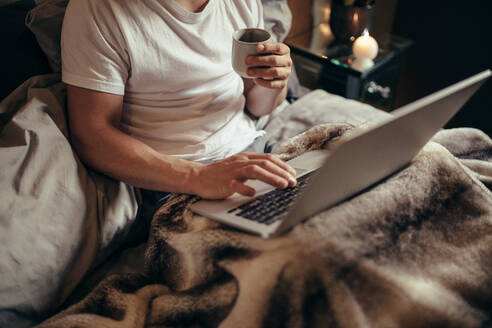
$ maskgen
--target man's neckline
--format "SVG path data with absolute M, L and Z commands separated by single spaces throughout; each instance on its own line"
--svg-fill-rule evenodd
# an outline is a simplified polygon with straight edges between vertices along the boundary
M 165 0 L 160 2 L 178 19 L 184 22 L 189 23 L 195 23 L 204 19 L 212 9 L 215 3 L 215 0 L 208 0 L 199 8 L 200 10 L 196 12 L 193 12 L 185 8 L 175 0 Z

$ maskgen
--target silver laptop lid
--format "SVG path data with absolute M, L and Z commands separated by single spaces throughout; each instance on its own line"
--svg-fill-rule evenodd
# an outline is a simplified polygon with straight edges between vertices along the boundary
M 331 153 L 303 192 L 290 210 L 287 216 L 277 228 L 277 232 L 281 232 L 302 220 L 355 194 L 368 187 L 407 165 L 437 131 L 442 128 L 469 99 L 491 75 L 491 71 L 487 70 L 400 108 L 392 112 L 393 116 L 383 120 L 367 129 L 356 133 Z

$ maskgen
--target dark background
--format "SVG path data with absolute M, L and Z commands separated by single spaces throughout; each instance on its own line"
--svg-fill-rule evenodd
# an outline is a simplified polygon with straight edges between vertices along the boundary
M 0 8 L 0 38 L 1 42 L 0 51 L 0 101 L 2 100 L 27 79 L 32 76 L 51 72 L 47 59 L 38 45 L 34 36 L 25 25 L 25 17 L 28 11 L 35 5 L 33 0 L 23 0 L 16 3 L 5 6 Z
M 399 0 L 394 11 L 392 33 L 411 39 L 415 42 L 406 58 L 402 70 L 396 101 L 397 107 L 419 98 L 488 68 L 492 68 L 492 0 L 471 0 L 465 1 Z M 473 97 L 450 122 L 446 127 L 474 127 L 482 130 L 492 137 L 492 81 L 488 81 Z M 379 15 L 384 15 L 384 3 L 381 3 Z

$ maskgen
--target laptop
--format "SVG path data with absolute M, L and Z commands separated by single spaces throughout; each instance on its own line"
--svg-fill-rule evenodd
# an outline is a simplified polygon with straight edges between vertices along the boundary
M 491 75 L 491 71 L 487 70 L 391 112 L 391 116 L 375 123 L 365 130 L 359 130 L 330 152 L 324 150 L 307 152 L 287 162 L 297 171 L 297 186 L 279 189 L 257 180 L 250 180 L 245 183 L 256 189 L 256 194 L 253 198 L 235 194 L 224 200 L 200 200 L 191 206 L 192 211 L 244 231 L 258 234 L 265 238 L 279 235 L 300 222 L 319 212 L 335 205 L 364 190 L 405 167 L 433 136 L 437 132 L 447 123 Z

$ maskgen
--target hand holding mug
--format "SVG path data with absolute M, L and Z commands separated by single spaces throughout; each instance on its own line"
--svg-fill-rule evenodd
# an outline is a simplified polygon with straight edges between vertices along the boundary
M 290 76 L 291 72 L 292 61 L 290 57 L 290 50 L 288 46 L 279 42 L 271 42 L 271 36 L 269 32 L 263 29 L 255 28 L 247 28 L 245 29 L 237 30 L 233 35 L 232 64 L 235 71 L 244 78 L 249 78 L 254 79 L 255 83 L 264 87 L 272 89 L 281 89 L 285 87 Z
M 255 83 L 264 87 L 272 89 L 281 89 L 285 87 L 291 74 L 292 61 L 290 55 L 290 48 L 283 43 L 277 42 L 267 42 L 256 45 L 256 47 L 258 54 L 254 55 L 250 55 L 245 58 L 245 62 L 248 67 L 246 72 L 248 76 L 255 79 Z

